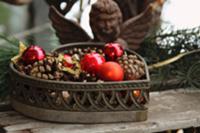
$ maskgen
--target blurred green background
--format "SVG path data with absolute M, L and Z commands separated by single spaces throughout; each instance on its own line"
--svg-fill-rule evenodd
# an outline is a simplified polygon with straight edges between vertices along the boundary
M 48 5 L 43 1 L 34 1 L 34 2 L 28 5 L 19 6 L 15 6 L 0 2 L 0 34 L 4 34 L 6 35 L 15 37 L 30 44 L 34 44 L 41 45 L 45 50 L 49 51 L 58 46 L 58 40 L 53 31 L 50 24 L 49 25 L 48 12 Z M 32 33 L 31 32 L 33 31 L 28 31 L 33 28 L 37 27 L 39 28 L 35 30 L 37 31 Z M 0 39 L 0 46 L 3 42 L 2 39 L 1 41 Z M 24 36 L 23 34 L 28 34 Z
M 7 28 L 10 16 L 11 16 L 9 8 L 4 5 L 5 4 L 0 3 L 0 32 L 5 32 L 5 28 Z

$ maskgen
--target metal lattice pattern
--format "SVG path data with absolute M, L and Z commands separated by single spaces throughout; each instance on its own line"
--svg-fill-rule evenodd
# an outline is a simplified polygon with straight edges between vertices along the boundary
M 125 111 L 136 110 L 142 110 L 146 109 L 145 105 L 149 100 L 149 94 L 147 89 L 139 90 L 133 90 L 115 91 L 117 90 L 104 91 L 98 90 L 100 91 L 88 91 L 84 90 L 80 91 L 72 91 L 52 89 L 40 88 L 34 87 L 23 83 L 17 82 L 16 81 L 13 85 L 15 86 L 12 92 L 13 96 L 14 99 L 28 105 L 34 106 L 47 109 L 63 110 L 68 111 L 122 111 L 127 110 Z

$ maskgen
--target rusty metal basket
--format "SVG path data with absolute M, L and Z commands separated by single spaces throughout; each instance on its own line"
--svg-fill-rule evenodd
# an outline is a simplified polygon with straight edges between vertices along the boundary
M 118 82 L 102 82 L 104 83 L 90 82 L 87 83 L 79 82 L 53 81 L 49 80 L 38 79 L 21 73 L 17 71 L 12 63 L 10 65 L 11 72 L 10 70 L 12 85 L 12 105 L 14 108 L 16 110 L 27 116 L 41 120 L 56 122 L 75 123 L 97 123 L 120 122 L 130 122 L 143 121 L 147 119 L 147 104 L 149 100 L 149 93 L 150 81 L 148 69 L 145 63 L 145 68 L 146 74 L 143 79 L 139 80 L 126 81 Z M 72 48 L 76 47 L 80 48 L 87 47 L 97 47 L 101 48 L 103 45 L 99 43 L 74 43 L 65 45 L 54 50 L 54 51 L 59 52 L 63 52 Z M 128 54 L 129 53 L 134 53 L 143 61 L 142 57 L 132 51 L 126 50 Z M 139 96 L 135 97 L 134 93 L 139 91 Z

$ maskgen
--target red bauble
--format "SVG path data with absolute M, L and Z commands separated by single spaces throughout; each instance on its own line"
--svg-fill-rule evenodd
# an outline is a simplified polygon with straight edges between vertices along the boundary
M 142 94 L 142 91 L 138 89 L 139 90 L 134 90 L 133 93 L 134 98 L 136 99 L 138 103 L 142 104 L 146 104 L 147 102 Z
M 40 46 L 32 45 L 28 47 L 25 51 L 22 56 L 22 60 L 23 60 L 25 64 L 31 64 L 37 61 L 43 60 L 46 56 L 45 52 Z
M 66 54 L 64 54 L 64 58 L 63 65 L 66 67 L 72 68 L 73 67 L 73 63 L 72 58 L 70 55 Z
M 109 81 L 122 81 L 124 77 L 124 73 L 123 69 L 118 63 L 114 62 L 109 61 L 111 62 L 106 62 L 101 65 L 99 69 L 99 73 L 98 75 L 102 80 Z
M 141 90 L 135 90 L 133 91 L 133 95 L 135 98 L 139 98 L 141 95 Z
M 117 58 L 122 56 L 124 52 L 124 51 L 120 44 L 116 43 L 109 43 L 105 45 L 104 52 L 107 60 L 111 61 L 115 61 Z
M 105 58 L 99 54 L 94 52 L 92 53 L 86 54 L 83 58 L 80 63 L 81 65 L 81 69 L 89 73 L 93 74 L 97 74 L 97 73 L 99 70 L 99 66 L 103 64 L 105 62 Z

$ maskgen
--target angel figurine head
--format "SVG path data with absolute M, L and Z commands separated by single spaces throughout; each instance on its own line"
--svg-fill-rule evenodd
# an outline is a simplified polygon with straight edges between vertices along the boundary
M 100 41 L 106 42 L 110 42 L 115 41 L 118 37 L 120 33 L 120 27 L 122 23 L 122 15 L 119 6 L 114 1 L 110 0 L 98 0 L 92 7 L 90 14 L 90 25 L 92 30 L 94 34 L 94 39 Z
M 61 43 L 64 44 L 74 42 L 92 41 L 101 42 L 119 42 L 122 46 L 127 46 L 132 49 L 138 49 L 140 45 L 152 27 L 156 17 L 160 14 L 163 3 L 163 0 L 155 0 L 146 6 L 144 10 L 137 15 L 131 16 L 125 19 L 123 19 L 124 12 L 122 12 L 122 6 L 117 5 L 120 4 L 115 0 L 98 0 L 92 4 L 88 11 L 89 11 L 88 15 L 89 19 L 88 25 L 89 25 L 93 34 L 94 38 L 91 38 L 85 30 L 83 26 L 79 23 L 64 17 L 64 15 L 59 12 L 54 6 L 51 6 L 49 15 L 52 22 L 53 26 L 56 30 L 57 35 L 59 38 Z M 122 0 L 122 4 L 127 0 Z M 83 17 L 83 21 L 88 19 Z

